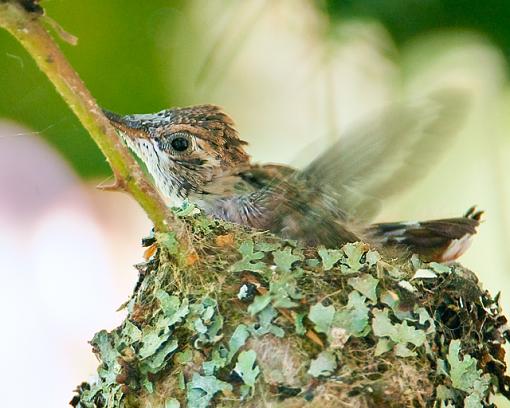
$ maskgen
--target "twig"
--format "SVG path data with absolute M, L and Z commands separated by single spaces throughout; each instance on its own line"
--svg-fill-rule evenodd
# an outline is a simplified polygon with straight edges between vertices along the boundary
M 38 13 L 31 12 L 24 8 L 19 1 L 3 0 L 0 4 L 0 27 L 4 28 L 16 38 L 34 59 L 39 67 L 52 83 L 68 105 L 73 111 L 106 157 L 112 169 L 115 179 L 114 185 L 117 190 L 128 192 L 140 204 L 154 224 L 156 229 L 163 232 L 171 230 L 175 232 L 181 244 L 185 247 L 189 247 L 189 242 L 184 224 L 172 214 L 128 150 L 121 141 L 93 97 L 46 30 L 40 23 Z

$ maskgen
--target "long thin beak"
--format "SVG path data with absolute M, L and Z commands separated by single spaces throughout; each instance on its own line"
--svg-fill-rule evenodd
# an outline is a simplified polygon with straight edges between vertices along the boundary
M 147 135 L 141 125 L 141 121 L 132 119 L 128 116 L 123 116 L 113 112 L 107 110 L 102 108 L 103 113 L 109 120 L 112 125 L 118 130 L 131 138 L 147 138 Z

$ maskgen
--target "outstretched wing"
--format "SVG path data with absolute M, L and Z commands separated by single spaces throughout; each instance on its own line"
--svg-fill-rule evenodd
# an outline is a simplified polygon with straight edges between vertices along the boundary
M 306 167 L 301 173 L 304 177 L 329 186 L 336 194 L 338 204 L 353 220 L 366 222 L 374 216 L 378 209 L 380 200 L 396 193 L 409 186 L 423 176 L 444 150 L 461 125 L 467 109 L 467 94 L 459 90 L 443 90 L 414 103 L 402 103 L 387 109 L 374 121 L 357 126 Z

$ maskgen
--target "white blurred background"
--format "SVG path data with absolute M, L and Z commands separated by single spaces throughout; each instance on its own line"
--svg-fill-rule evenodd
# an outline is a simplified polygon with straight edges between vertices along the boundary
M 505 60 L 496 47 L 473 33 L 456 32 L 421 38 L 398 50 L 382 26 L 374 22 L 353 22 L 337 28 L 333 35 L 343 41 L 334 41 L 323 32 L 323 16 L 305 0 L 229 2 L 228 9 L 221 0 L 194 3 L 167 24 L 163 8 L 153 29 L 163 78 L 169 92 L 177 93 L 189 103 L 217 103 L 235 118 L 242 138 L 250 142 L 249 151 L 256 161 L 302 165 L 313 158 L 303 155 L 303 148 L 313 142 L 319 150 L 361 118 L 395 100 L 441 86 L 456 85 L 468 89 L 473 96 L 472 112 L 463 130 L 423 181 L 385 205 L 379 220 L 427 219 L 462 215 L 474 203 L 486 211 L 486 219 L 471 248 L 461 261 L 475 272 L 493 294 L 501 290 L 503 308 L 510 312 L 510 213 L 510 155 L 509 90 Z M 4 311 L 0 340 L 0 362 L 10 370 L 0 370 L 3 406 L 67 406 L 74 387 L 93 374 L 98 365 L 87 342 L 100 328 L 112 329 L 123 320 L 123 314 L 114 311 L 127 299 L 138 277 L 132 265 L 141 261 L 140 239 L 151 231 L 149 222 L 133 200 L 123 194 L 98 192 L 94 187 L 105 180 L 82 181 L 62 156 L 42 139 L 40 131 L 0 118 L 0 250 L 1 282 L 0 309 Z M 168 48 L 166 38 L 180 38 L 178 44 Z M 143 93 L 144 83 L 125 84 Z M 499 400 L 498 406 L 510 406 Z

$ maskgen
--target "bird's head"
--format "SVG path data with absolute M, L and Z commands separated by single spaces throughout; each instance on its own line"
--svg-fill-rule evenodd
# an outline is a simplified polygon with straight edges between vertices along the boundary
M 249 157 L 242 147 L 247 143 L 239 139 L 231 118 L 215 105 L 201 105 L 189 107 L 169 109 L 151 114 L 136 114 L 123 116 L 104 110 L 106 116 L 121 135 L 129 146 L 143 162 L 154 179 L 157 187 L 171 206 L 179 206 L 190 194 L 205 192 L 207 185 L 216 179 L 230 174 L 236 169 L 249 163 Z

